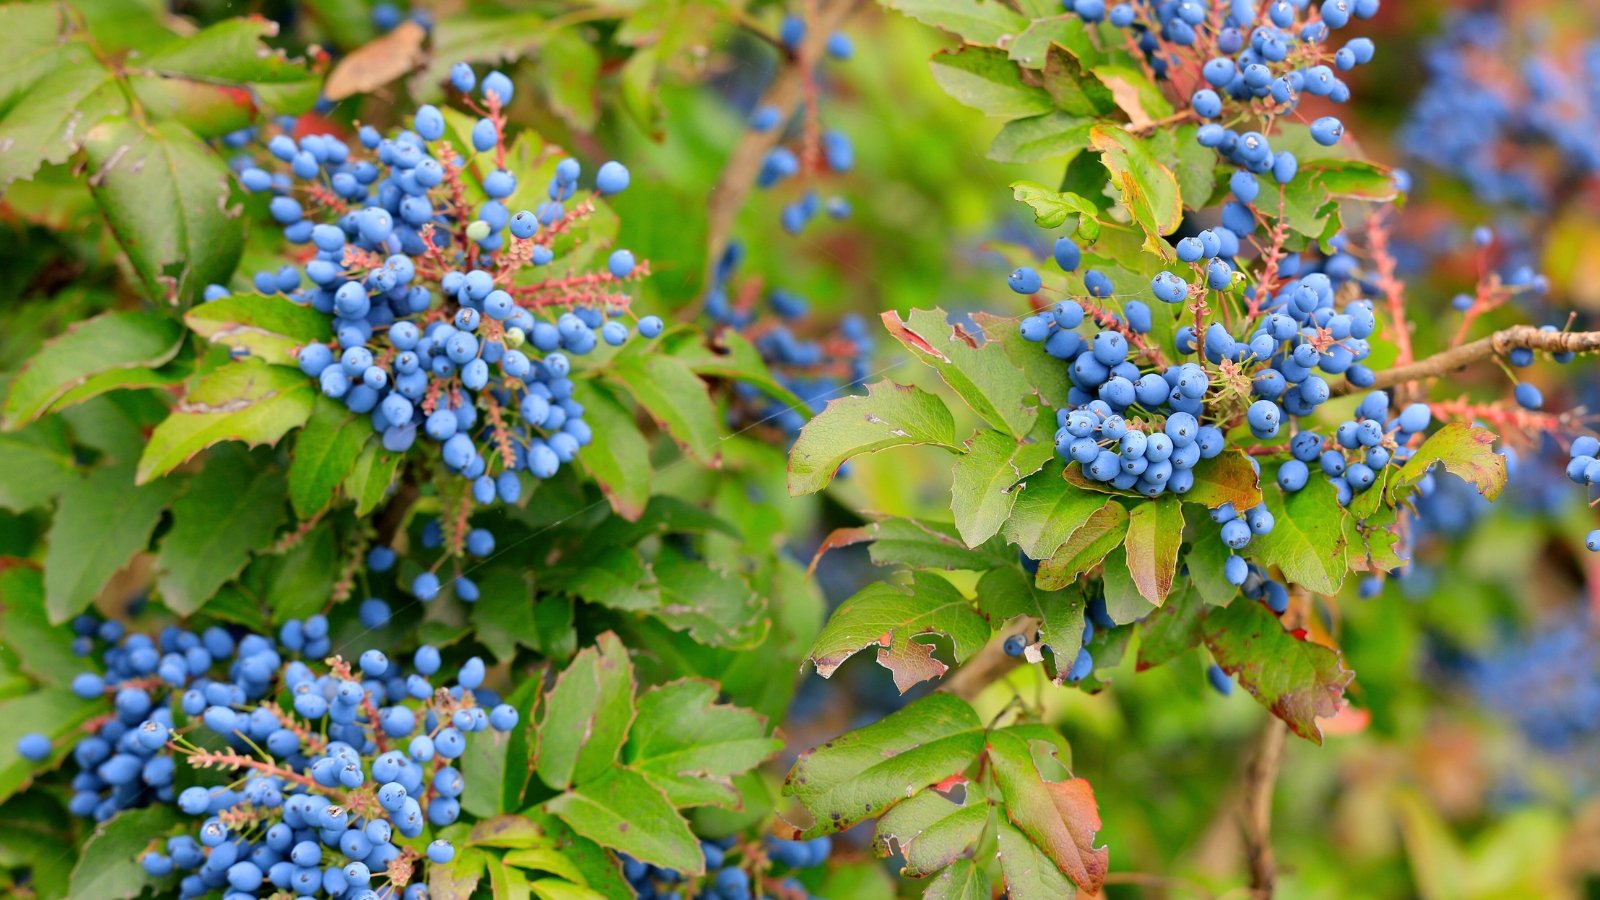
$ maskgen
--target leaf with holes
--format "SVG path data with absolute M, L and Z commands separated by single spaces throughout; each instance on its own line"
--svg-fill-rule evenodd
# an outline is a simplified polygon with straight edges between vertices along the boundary
M 1471 484 L 1488 500 L 1496 499 L 1507 483 L 1506 457 L 1492 449 L 1496 436 L 1485 428 L 1458 422 L 1447 425 L 1427 438 L 1396 476 L 1391 489 L 1398 495 L 1402 491 L 1409 491 L 1436 464 Z
M 914 309 L 904 322 L 894 310 L 883 313 L 881 318 L 888 331 L 917 358 L 934 369 L 968 406 L 996 428 L 1005 431 L 1018 440 L 1026 438 L 1033 428 L 1039 410 L 1028 402 L 1034 393 L 1023 374 L 1010 362 L 1002 348 L 985 343 L 980 346 L 976 337 L 968 333 L 958 324 L 949 323 L 944 311 Z
M 1092 846 L 1101 824 L 1094 793 L 1086 779 L 1047 780 L 1035 758 L 1036 750 L 1024 732 L 1003 728 L 989 734 L 988 755 L 1004 805 L 1005 815 L 1058 869 L 1082 889 L 1095 894 L 1103 884 L 1108 870 L 1108 850 Z
M 932 656 L 934 646 L 912 640 L 919 635 L 942 634 L 952 640 L 954 661 L 959 664 L 981 648 L 990 635 L 989 625 L 964 595 L 941 576 L 928 573 L 913 573 L 913 582 L 908 587 L 887 582 L 874 582 L 841 603 L 811 647 L 810 658 L 824 678 L 830 677 L 847 658 L 869 647 L 877 647 L 878 663 L 893 672 L 896 686 L 902 693 L 919 682 L 942 676 L 948 667 Z
M 1183 208 L 1176 178 L 1172 171 L 1156 158 L 1143 140 L 1118 126 L 1101 124 L 1093 126 L 1090 133 L 1090 143 L 1099 156 L 1130 215 L 1146 236 L 1143 248 L 1168 260 L 1173 257 L 1172 248 L 1162 237 L 1177 229 L 1182 219 Z
M 922 878 L 933 874 L 955 862 L 957 858 L 968 853 L 981 836 L 990 815 L 990 805 L 981 794 L 981 788 L 963 778 L 924 789 L 894 807 L 878 821 L 873 839 L 874 849 L 880 857 L 901 856 L 905 862 L 900 874 L 914 878 Z

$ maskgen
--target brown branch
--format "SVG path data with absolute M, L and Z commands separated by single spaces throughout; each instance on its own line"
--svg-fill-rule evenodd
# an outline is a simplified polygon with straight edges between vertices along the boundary
M 1245 774 L 1243 835 L 1253 897 L 1272 897 L 1275 890 L 1277 871 L 1271 840 L 1272 800 L 1288 728 L 1277 717 L 1268 717 L 1260 734 Z
M 686 306 L 683 316 L 690 319 L 698 317 L 702 309 L 704 292 L 708 289 L 717 265 L 728 244 L 734 223 L 751 189 L 767 155 L 780 141 L 783 130 L 781 125 L 763 132 L 747 129 L 731 155 L 711 195 L 707 217 L 708 226 L 707 253 L 703 278 L 702 300 Z M 807 22 L 805 36 L 796 59 L 821 59 L 830 35 L 839 28 L 853 10 L 856 0 L 825 0 L 814 20 Z M 803 98 L 807 73 L 805 66 L 790 64 L 782 68 L 756 106 L 773 106 L 790 112 Z
M 1544 331 L 1530 325 L 1518 325 L 1406 365 L 1397 366 L 1377 373 L 1374 383 L 1367 388 L 1356 388 L 1347 382 L 1338 385 L 1333 393 L 1339 396 L 1362 390 L 1378 390 L 1425 379 L 1447 375 L 1474 363 L 1496 356 L 1502 356 L 1517 348 L 1555 353 L 1600 351 L 1600 332 L 1566 332 Z
M 998 635 L 941 682 L 939 691 L 949 693 L 970 703 L 989 685 L 1003 678 L 1020 665 L 1024 660 L 1006 654 L 1004 650 L 1005 635 Z M 1037 619 L 1023 620 L 1020 631 L 1027 634 L 1040 627 Z

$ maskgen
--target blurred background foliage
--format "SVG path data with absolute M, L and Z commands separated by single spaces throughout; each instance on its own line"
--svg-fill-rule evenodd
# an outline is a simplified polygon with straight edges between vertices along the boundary
M 1595 516 L 1562 480 L 1559 450 L 1525 442 L 1504 502 L 1479 509 L 1477 497 L 1440 491 L 1413 570 L 1371 599 L 1357 599 L 1355 585 L 1324 609 L 1356 675 L 1348 713 L 1325 725 L 1327 744 L 1289 743 L 1275 797 L 1272 828 L 1284 897 L 1600 897 L 1600 567 L 1579 543 Z M 985 154 L 998 123 L 952 101 L 931 77 L 927 58 L 949 39 L 906 17 L 863 3 L 845 26 L 856 53 L 824 68 L 821 120 L 855 142 L 854 170 L 828 177 L 827 191 L 848 198 L 854 213 L 842 221 L 822 218 L 796 237 L 776 226 L 798 186 L 750 192 L 730 231 L 747 249 L 741 277 L 807 297 L 818 320 L 922 307 L 1018 315 L 1023 307 L 1002 282 L 1020 258 L 1044 259 L 1050 237 L 1010 195 L 1011 181 L 1059 182 L 1060 163 L 999 164 Z M 599 4 L 442 2 L 418 10 L 432 31 L 435 64 L 505 55 L 520 84 L 541 82 L 547 90 L 520 92 L 512 114 L 588 157 L 628 159 L 636 188 L 617 199 L 622 244 L 653 261 L 643 306 L 667 315 L 696 316 L 706 287 L 708 207 L 723 202 L 716 185 L 777 65 L 770 44 L 785 8 L 751 0 L 623 0 Z M 996 711 L 1017 694 L 1044 707 L 1072 742 L 1074 772 L 1094 784 L 1113 861 L 1108 896 L 1243 896 L 1244 865 L 1238 831 L 1243 769 L 1267 714 L 1247 697 L 1215 694 L 1199 651 L 1150 673 L 1134 673 L 1131 652 L 1104 693 L 1052 687 L 1037 667 L 1023 667 L 980 697 L 980 710 Z M 1354 78 L 1350 130 L 1372 157 L 1410 170 L 1415 188 L 1399 222 L 1419 346 L 1438 345 L 1456 325 L 1449 299 L 1476 277 L 1468 232 L 1484 222 L 1520 238 L 1497 265 L 1531 264 L 1552 278 L 1551 308 L 1504 312 L 1560 325 L 1569 307 L 1591 320 L 1600 305 L 1600 181 L 1583 174 L 1552 204 L 1490 203 L 1440 161 L 1421 158 L 1400 139 L 1424 84 L 1427 47 L 1473 9 L 1505 17 L 1511 73 L 1531 59 L 1564 66 L 1600 37 L 1600 11 L 1584 2 L 1391 2 L 1367 30 L 1379 43 L 1378 60 Z M 52 296 L 51 316 L 68 321 L 124 301 L 125 281 L 90 261 L 114 258 L 84 198 L 47 179 L 13 187 L 0 206 L 13 238 L 0 245 L 0 367 L 11 368 L 61 325 L 22 300 Z M 143 33 L 253 12 L 281 23 L 277 44 L 327 63 L 371 41 L 412 13 L 350 0 L 279 2 L 92 0 L 97 38 L 113 46 Z M 788 499 L 773 477 L 754 504 L 787 523 L 771 532 L 806 535 L 788 548 L 803 563 L 830 529 L 855 524 L 847 508 L 935 518 L 947 513 L 948 462 L 933 452 L 861 460 L 821 498 Z M 901 706 L 886 673 L 862 654 L 827 682 L 807 672 L 783 729 L 791 749 L 805 748 Z M 855 869 L 836 870 L 820 888 L 824 897 L 884 896 L 894 889 L 854 834 Z M 863 552 L 845 549 L 823 559 L 816 577 L 834 604 L 876 575 Z M 1541 388 L 1561 406 L 1596 405 L 1595 363 L 1541 369 Z M 422 77 L 318 112 L 330 122 L 386 121 L 385 90 L 430 90 Z M 27 514 L 0 512 L 0 554 L 25 554 L 40 525 Z M 883 346 L 870 371 L 933 388 L 931 373 Z M 1498 398 L 1509 384 L 1489 367 L 1458 386 L 1468 398 Z M 1561 163 L 1532 141 L 1506 150 L 1547 172 Z M 775 473 L 773 452 L 752 442 L 744 466 Z M 706 488 L 687 470 L 667 488 L 690 494 Z M 42 848 L 3 846 L 0 864 L 11 865 Z M 17 677 L 0 655 L 0 691 Z

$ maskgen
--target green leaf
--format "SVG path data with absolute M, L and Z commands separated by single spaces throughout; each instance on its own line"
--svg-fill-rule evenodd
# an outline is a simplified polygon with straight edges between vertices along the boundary
M 1029 341 L 1021 336 L 1016 318 L 1003 317 L 981 312 L 973 314 L 972 319 L 978 325 L 986 343 L 998 344 L 1002 347 L 1006 356 L 1024 375 L 1024 379 L 1047 406 L 1055 407 L 1066 401 L 1070 386 L 1067 367 L 1046 352 L 1043 345 Z
M 998 854 L 1007 897 L 1011 900 L 1054 900 L 1076 896 L 1073 885 L 1049 857 L 1020 830 L 1006 821 L 1000 821 L 997 827 Z
M 1018 440 L 1027 437 L 1033 429 L 1039 410 L 1028 402 L 1034 393 L 1023 374 L 1012 365 L 1001 348 L 978 344 L 977 340 L 958 325 L 950 323 L 942 310 L 913 309 L 905 322 L 892 310 L 880 316 L 888 331 L 917 358 L 934 369 L 968 406 L 996 428 L 1005 431 Z
M 1173 109 L 1159 86 L 1134 65 L 1100 64 L 1094 67 L 1093 75 L 1106 88 L 1116 107 L 1121 109 L 1133 127 L 1148 129 L 1152 124 L 1173 114 Z M 1165 129 L 1155 129 L 1155 134 L 1172 133 Z M 1159 156 L 1164 159 L 1171 157 Z
M 4 457 L 5 465 L 0 467 L 0 506 L 18 513 L 43 506 L 82 477 L 62 420 L 55 418 L 48 418 L 15 432 L 0 433 L 0 457 Z
M 900 565 L 912 568 L 981 571 L 1013 562 L 1013 555 L 1006 552 L 992 553 L 994 541 L 979 549 L 968 548 L 952 525 L 911 519 L 888 518 L 857 528 L 839 529 L 831 533 L 818 552 L 818 559 L 829 549 L 867 542 L 871 543 L 869 550 L 873 563 L 880 566 Z
M 1330 197 L 1378 202 L 1391 202 L 1399 196 L 1392 169 L 1367 160 L 1327 158 L 1306 161 L 1299 169 L 1299 176 L 1311 179 Z
M 127 111 L 127 102 L 116 83 L 113 73 L 95 61 L 83 43 L 72 43 L 51 50 L 50 71 L 32 83 L 0 121 L 0 190 L 5 190 L 13 181 L 31 179 L 43 164 L 62 164 L 82 147 L 85 134 L 103 120 Z
M 1202 528 L 1194 539 L 1189 552 L 1184 559 L 1189 579 L 1206 603 L 1215 606 L 1227 606 L 1238 596 L 1239 588 L 1228 581 L 1225 572 L 1226 560 L 1234 554 L 1221 539 L 1216 529 Z
M 768 368 L 760 353 L 747 337 L 728 328 L 716 336 L 716 350 L 709 349 L 700 337 L 685 341 L 682 346 L 674 348 L 673 355 L 686 360 L 698 375 L 735 380 L 756 386 L 786 407 L 808 414 L 809 404 L 776 378 Z
M 923 895 L 923 900 L 991 900 L 993 893 L 987 873 L 971 859 L 957 859 L 940 873 L 938 878 L 931 882 Z
M 717 686 L 708 680 L 679 680 L 650 689 L 639 696 L 636 714 L 624 753 L 628 765 L 663 790 L 674 807 L 714 805 L 732 808 L 740 801 L 730 777 L 749 771 L 782 749 L 782 742 L 767 736 L 766 722 L 760 715 L 734 706 L 717 703 Z
M 1486 499 L 1495 500 L 1507 483 L 1506 458 L 1492 449 L 1496 436 L 1482 427 L 1456 422 L 1448 425 L 1428 437 L 1395 478 L 1392 489 L 1397 493 L 1410 488 L 1422 479 L 1435 464 L 1473 485 Z
M 1071 216 L 1078 215 L 1097 220 L 1100 211 L 1092 202 L 1075 193 L 1054 191 L 1035 182 L 1023 180 L 1010 184 L 1015 199 L 1028 205 L 1035 213 L 1035 224 L 1043 228 L 1058 228 L 1065 224 Z
M 952 584 L 936 574 L 914 572 L 910 587 L 886 582 L 873 582 L 839 605 L 810 649 L 810 658 L 823 678 L 830 677 L 847 658 L 868 647 L 876 647 L 878 663 L 893 672 L 895 684 L 902 693 L 919 682 L 942 676 L 948 667 L 933 657 L 933 645 L 912 640 L 918 635 L 943 634 L 952 641 L 954 661 L 959 664 L 981 648 L 991 633 L 987 622 Z
M 938 397 L 917 387 L 882 381 L 869 386 L 867 396 L 849 396 L 834 400 L 802 429 L 791 450 L 788 483 L 790 494 L 799 495 L 819 491 L 831 481 L 840 465 L 854 456 L 900 446 L 931 444 L 956 452 L 952 413 Z
M 6 750 L 0 757 L 0 801 L 4 801 L 29 785 L 34 777 L 54 768 L 70 755 L 78 737 L 82 735 L 82 726 L 91 719 L 108 711 L 108 705 L 100 701 L 84 701 L 67 688 L 41 688 L 0 702 L 0 746 Z M 34 732 L 43 733 L 53 741 L 50 760 L 37 762 L 24 759 L 15 749 L 22 736 Z
M 1062 463 L 1052 462 L 1022 484 L 1016 495 L 1016 501 L 1003 529 L 1007 539 L 1014 543 L 1029 557 L 1036 560 L 1049 559 L 1106 501 L 1102 495 L 1079 489 L 1062 478 Z
M 135 554 L 145 549 L 167 506 L 183 486 L 182 478 L 167 478 L 136 486 L 129 466 L 95 468 L 86 479 L 73 483 L 62 493 L 57 513 L 51 525 L 44 564 L 45 572 L 46 605 L 51 622 L 60 625 L 87 608 L 111 579 Z
M 650 613 L 673 630 L 685 631 L 699 644 L 732 649 L 749 649 L 763 641 L 769 627 L 766 601 L 738 574 L 724 567 L 665 551 L 656 561 L 655 572 L 661 595 L 661 605 Z
M 1056 108 L 1071 115 L 1086 117 L 1102 117 L 1116 108 L 1116 101 L 1113 94 L 1096 74 L 1088 73 L 1073 53 L 1059 44 L 1052 44 L 1047 51 L 1043 77 L 1045 87 Z
M 607 374 L 629 391 L 637 402 L 666 430 L 681 447 L 702 462 L 714 463 L 719 455 L 719 431 L 717 414 L 705 384 L 683 360 L 659 353 L 650 353 L 645 355 L 620 358 L 607 369 Z
M 1260 603 L 1245 602 L 1207 611 L 1203 623 L 1205 641 L 1218 665 L 1232 676 L 1296 734 L 1320 745 L 1322 738 L 1315 719 L 1334 716 L 1341 707 L 1344 690 L 1355 674 L 1345 668 L 1338 652 L 1286 631 L 1278 618 Z
M 693 876 L 705 874 L 705 864 L 698 840 L 664 793 L 644 776 L 630 769 L 614 766 L 597 777 L 582 781 L 572 789 L 547 802 L 545 807 L 582 836 L 644 862 Z
M 598 778 L 614 765 L 634 714 L 634 674 L 626 649 L 612 632 L 601 633 L 594 647 L 584 648 L 558 677 L 547 696 L 539 729 L 537 771 L 544 783 L 561 791 L 576 783 Z
M 194 306 L 184 315 L 184 322 L 197 334 L 211 341 L 275 364 L 293 365 L 300 348 L 310 343 L 325 343 L 333 338 L 329 317 L 308 305 L 296 303 L 282 295 L 236 294 Z
M 385 497 L 402 463 L 404 454 L 385 451 L 379 441 L 368 441 L 343 481 L 342 485 L 345 495 L 355 501 L 355 515 L 365 516 L 372 512 Z
M 1193 469 L 1195 482 L 1189 492 L 1183 495 L 1183 501 L 1202 505 L 1214 509 L 1230 503 L 1241 512 L 1254 508 L 1262 503 L 1260 480 L 1248 456 L 1235 449 L 1228 449 L 1212 459 L 1201 459 Z
M 1044 18 L 1035 18 L 1024 31 L 1007 44 L 1008 53 L 1013 60 L 1032 69 L 1044 69 L 1047 63 L 1047 55 L 1052 44 L 1064 47 L 1085 64 L 1094 67 L 1102 64 L 1101 54 L 1090 37 L 1090 28 L 1079 15 L 1070 12 Z
M 1183 208 L 1177 182 L 1173 172 L 1155 157 L 1146 143 L 1120 127 L 1101 124 L 1091 128 L 1090 143 L 1100 156 L 1123 203 L 1136 223 L 1146 234 L 1144 249 L 1170 260 L 1173 256 L 1171 247 L 1161 237 L 1176 230 L 1182 219 Z
M 654 609 L 660 605 L 660 591 L 653 578 L 652 568 L 644 562 L 636 548 L 624 546 L 608 546 L 574 557 L 572 570 L 561 572 L 545 583 L 551 587 L 593 604 L 619 610 L 639 610 Z
M 282 556 L 267 558 L 267 575 L 264 603 L 272 612 L 274 621 L 283 622 L 292 619 L 300 619 L 325 610 L 341 572 L 344 556 L 331 526 L 325 523 L 311 531 Z M 245 580 L 250 581 L 251 570 L 247 570 Z
M 1250 547 L 1254 556 L 1264 565 L 1277 566 L 1288 580 L 1316 593 L 1333 594 L 1339 590 L 1348 569 L 1348 513 L 1339 505 L 1335 488 L 1325 478 L 1311 478 L 1303 490 L 1287 496 L 1277 490 L 1264 491 L 1264 499 L 1276 522 L 1272 532 L 1254 538 Z
M 532 678 L 523 678 L 505 702 L 517 711 L 519 718 L 516 726 L 504 732 L 496 731 L 482 732 L 469 741 L 466 751 L 457 763 L 465 780 L 465 788 L 459 797 L 462 809 L 477 820 L 485 820 L 521 807 L 523 794 L 530 773 L 528 766 L 528 738 L 533 727 L 533 714 L 542 678 L 536 673 Z
M 539 77 L 537 83 L 542 86 L 554 111 L 572 127 L 580 131 L 592 131 L 599 117 L 597 84 L 601 63 L 600 55 L 594 44 L 577 29 L 553 30 L 537 56 Z
M 478 640 L 488 647 L 498 661 L 508 662 L 512 660 L 519 646 L 537 650 L 539 646 L 538 628 L 534 616 L 534 596 L 533 585 L 528 573 L 520 569 L 503 569 L 495 568 L 478 580 L 480 597 L 471 607 L 470 615 Z
M 174 412 L 154 430 L 138 467 L 138 482 L 143 484 L 176 468 L 204 449 L 222 441 L 237 440 L 253 445 L 274 444 L 293 428 L 303 426 L 312 413 L 316 392 L 310 380 L 297 370 L 249 360 L 226 364 L 198 378 Z
M 1037 586 L 1048 591 L 1067 587 L 1102 561 L 1111 550 L 1121 545 L 1128 528 L 1129 514 L 1123 506 L 1114 499 L 1105 501 L 1057 550 L 1051 557 L 1041 562 L 1036 578 Z
M 1151 604 L 1139 592 L 1129 568 L 1126 547 L 1117 547 L 1107 554 L 1101 564 L 1102 583 L 1107 614 L 1114 623 L 1125 624 L 1132 623 L 1148 615 L 1152 610 Z
M 17 373 L 6 396 L 3 411 L 5 430 L 15 430 L 47 412 L 56 401 L 97 375 L 133 369 L 159 367 L 172 360 L 182 346 L 182 328 L 169 317 L 154 313 L 132 312 L 109 312 L 70 324 L 64 333 L 46 342 Z
M 1178 497 L 1165 495 L 1159 498 L 1136 504 L 1129 516 L 1125 546 L 1129 571 L 1140 595 L 1150 603 L 1158 607 L 1164 603 L 1172 588 L 1177 568 L 1177 558 L 1183 535 L 1184 521 Z
M 471 900 L 485 872 L 487 856 L 484 852 L 469 847 L 464 849 L 445 865 L 432 864 L 427 867 L 427 885 L 430 897 L 439 900 Z
M 1048 591 L 1037 588 L 1019 566 L 991 569 L 977 583 L 981 607 L 995 628 L 1018 617 L 1027 617 L 1039 621 L 1040 642 L 1062 658 L 1067 657 L 1067 652 L 1081 646 L 1084 629 L 1085 600 L 1081 590 L 1071 589 Z
M 106 120 L 90 129 L 84 141 L 90 174 L 89 184 L 115 238 L 127 254 L 151 298 L 184 305 L 198 298 L 208 283 L 226 283 L 240 259 L 243 243 L 242 219 L 229 207 L 230 175 L 225 163 L 202 141 L 181 125 L 169 122 L 145 125 L 120 117 Z
M 1139 627 L 1140 639 L 1136 670 L 1142 671 L 1162 665 L 1198 645 L 1202 641 L 1201 618 L 1206 606 L 1196 591 L 1186 590 L 1171 599 L 1159 609 L 1150 614 Z
M 69 630 L 53 626 L 48 620 L 44 600 L 43 573 L 37 567 L 9 560 L 0 560 L 0 596 L 5 599 L 0 608 L 0 642 L 14 655 L 19 668 L 45 686 L 67 688 L 78 674 L 95 666 L 72 651 L 73 636 Z
M 585 418 L 595 438 L 577 458 L 579 464 L 596 482 L 618 515 L 636 521 L 643 513 L 650 496 L 650 484 L 654 473 L 650 464 L 649 445 L 630 412 L 606 386 L 591 381 L 581 380 L 575 383 L 575 398 L 585 407 Z
M 1026 738 L 1027 732 L 1002 728 L 989 734 L 988 756 L 993 768 L 996 783 L 1005 800 L 1004 809 L 1007 817 L 1055 866 L 1081 888 L 1094 893 L 1101 888 L 1108 870 L 1108 850 L 1093 847 L 1095 835 L 1102 826 L 1092 788 L 1085 779 L 1050 780 L 1043 775 L 1035 758 L 1034 742 Z
M 989 159 L 1003 163 L 1026 163 L 1061 157 L 1074 156 L 1089 146 L 1092 121 L 1059 112 L 1052 112 L 1043 115 L 1010 121 L 1003 126 L 991 143 L 988 153 Z
M 799 836 L 808 838 L 843 831 L 862 821 L 882 815 L 918 791 L 959 774 L 975 761 L 985 744 L 985 732 L 977 713 L 966 702 L 948 694 L 935 692 L 876 722 L 801 754 L 784 782 L 783 795 L 796 798 L 814 822 L 804 829 L 790 826 Z
M 157 838 L 164 837 L 178 824 L 180 817 L 175 807 L 165 804 L 157 804 L 146 808 L 126 810 L 99 824 L 83 846 L 71 876 L 70 896 L 77 900 L 130 900 L 166 882 L 147 874 L 140 860 L 141 855 Z
M 1001 432 L 985 429 L 977 432 L 967 444 L 967 453 L 957 457 L 953 468 L 952 507 L 955 524 L 968 546 L 978 546 L 999 532 L 1011 513 L 1020 491 L 1013 489 L 1019 480 L 1035 473 L 1054 455 L 1053 446 L 1043 442 L 1019 443 Z
M 958 36 L 966 43 L 995 46 L 1005 38 L 1019 33 L 1029 24 L 1026 18 L 997 0 L 885 0 L 885 5 L 923 23 Z
M 340 484 L 349 476 L 372 434 L 364 417 L 356 417 L 340 403 L 318 394 L 310 417 L 296 439 L 288 471 L 289 497 L 297 515 L 303 519 L 309 519 L 328 506 Z
M 935 54 L 931 61 L 934 80 L 954 99 L 987 115 L 1011 119 L 1048 113 L 1054 108 L 1049 94 L 1039 87 L 1025 82 L 1017 66 L 1004 51 L 996 48 L 967 45 L 951 50 L 945 50 Z
M 873 838 L 874 850 L 882 857 L 899 854 L 906 862 L 900 873 L 909 878 L 923 878 L 955 863 L 958 857 L 968 854 L 982 834 L 990 816 L 990 806 L 978 793 L 977 785 L 962 784 L 957 791 L 925 789 L 895 806 L 878 821 Z
M 284 517 L 283 503 L 284 481 L 281 472 L 273 467 L 259 466 L 244 452 L 214 454 L 173 507 L 173 527 L 162 539 L 157 562 L 160 572 L 159 587 L 163 603 L 180 616 L 199 610 L 221 586 L 239 575 L 255 550 L 267 547 Z

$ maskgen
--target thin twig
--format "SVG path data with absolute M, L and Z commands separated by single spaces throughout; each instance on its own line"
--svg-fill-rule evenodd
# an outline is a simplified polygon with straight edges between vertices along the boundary
M 1502 356 L 1517 348 L 1555 353 L 1600 351 L 1600 331 L 1584 332 L 1543 331 L 1531 325 L 1518 325 L 1494 333 L 1478 340 L 1449 349 L 1410 364 L 1398 366 L 1378 372 L 1373 383 L 1365 388 L 1357 388 L 1347 382 L 1339 384 L 1332 393 L 1340 395 L 1362 390 L 1377 390 L 1452 373 L 1474 363 L 1496 356 Z
M 1277 871 L 1271 840 L 1272 800 L 1288 729 L 1281 719 L 1267 717 L 1245 774 L 1245 787 L 1243 833 L 1246 857 L 1250 870 L 1250 886 L 1254 896 L 1261 898 L 1274 896 Z

